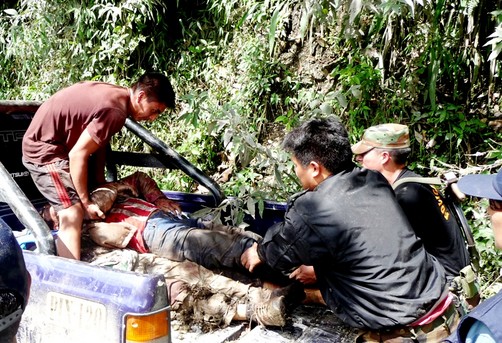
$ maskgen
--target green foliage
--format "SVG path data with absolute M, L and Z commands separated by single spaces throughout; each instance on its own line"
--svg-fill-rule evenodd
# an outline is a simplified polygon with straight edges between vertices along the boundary
M 136 55 L 146 40 L 145 32 L 149 30 L 160 20 L 165 8 L 154 0 L 148 1 L 133 0 L 112 2 L 104 0 L 76 1 L 46 0 L 34 1 L 22 0 L 18 9 L 5 9 L 0 17 L 1 34 L 0 39 L 3 55 L 0 61 L 4 75 L 0 89 L 0 95 L 4 98 L 15 98 L 43 100 L 62 87 L 81 80 L 100 80 L 121 83 L 130 77 L 138 75 L 142 66 L 130 58 Z M 143 67 L 154 68 L 155 64 Z M 153 48 L 145 49 L 153 53 Z M 155 53 L 150 58 L 156 58 Z
M 330 74 L 338 84 L 339 92 L 337 98 L 339 107 L 346 113 L 342 118 L 346 121 L 349 127 L 354 128 L 365 128 L 377 123 L 388 120 L 389 116 L 391 119 L 393 115 L 386 115 L 385 109 L 379 107 L 379 100 L 383 90 L 380 86 L 382 80 L 380 72 L 374 68 L 369 59 L 363 56 L 354 56 L 348 60 L 347 64 L 340 62 Z
M 269 56 L 271 52 L 267 44 L 275 33 L 268 31 L 266 10 L 267 4 L 256 4 L 246 7 L 246 3 L 238 7 L 226 2 L 212 2 L 209 9 L 213 15 L 199 17 L 197 21 L 190 21 L 190 30 L 184 30 L 183 45 L 180 50 L 181 57 L 177 62 L 177 67 L 173 75 L 177 78 L 179 87 L 184 88 L 189 85 L 179 100 L 184 104 L 179 119 L 198 127 L 208 140 L 220 137 L 217 154 L 221 168 L 232 168 L 234 177 L 222 186 L 228 195 L 241 195 L 240 188 L 249 190 L 249 194 L 260 194 L 261 190 L 255 191 L 244 185 L 249 179 L 249 168 L 259 168 L 260 173 L 270 172 L 277 177 L 271 184 L 284 186 L 283 176 L 273 172 L 281 169 L 275 155 L 280 153 L 273 147 L 266 148 L 261 142 L 267 129 L 268 121 L 278 117 L 294 116 L 294 111 L 288 108 L 284 114 L 284 103 L 292 103 L 296 98 L 295 92 L 298 88 L 298 82 L 280 62 Z M 223 33 L 221 29 L 232 25 L 242 28 L 238 35 L 233 36 L 234 31 L 230 30 Z M 253 182 L 251 187 L 269 189 L 270 185 L 259 185 Z M 194 67 L 195 61 L 204 62 Z M 278 194 L 285 194 L 281 189 Z M 218 52 L 227 51 L 225 55 Z
M 488 61 L 496 60 L 499 55 L 502 51 L 502 10 L 498 10 L 491 13 L 495 19 L 497 23 L 497 25 L 494 32 L 487 37 L 491 39 L 482 46 L 490 46 L 492 50 L 489 57 L 488 56 Z
M 451 104 L 446 104 L 445 106 L 441 105 L 434 111 L 427 113 L 414 113 L 410 126 L 414 128 L 415 138 L 421 150 L 418 156 L 423 155 L 428 155 L 446 163 L 453 163 L 458 165 L 462 163 L 465 155 L 469 155 L 474 153 L 473 149 L 483 143 L 488 136 L 487 126 L 485 122 L 476 117 L 466 115 L 462 106 Z
M 502 102 L 500 94 L 500 45 L 501 1 L 479 0 L 460 1 L 450 0 L 427 1 L 407 0 L 364 1 L 234 0 L 185 1 L 135 0 L 22 0 L 12 9 L 12 2 L 0 3 L 0 97 L 43 100 L 60 88 L 83 79 L 101 80 L 126 85 L 145 70 L 157 70 L 169 73 L 177 94 L 178 114 L 167 114 L 147 126 L 186 158 L 217 180 L 224 172 L 230 178 L 221 185 L 226 194 L 241 199 L 226 202 L 220 210 L 238 224 L 246 214 L 254 215 L 265 197 L 282 200 L 300 188 L 288 157 L 279 147 L 285 132 L 305 119 L 336 115 L 346 124 L 352 141 L 356 141 L 366 127 L 383 122 L 400 122 L 409 125 L 413 133 L 413 166 L 423 167 L 426 174 L 438 163 L 461 166 L 471 163 L 491 163 L 502 157 L 500 133 L 492 129 Z M 198 187 L 183 174 L 150 171 L 162 186 L 192 192 Z M 135 137 L 124 132 L 114 138 L 114 146 L 131 152 L 148 150 Z

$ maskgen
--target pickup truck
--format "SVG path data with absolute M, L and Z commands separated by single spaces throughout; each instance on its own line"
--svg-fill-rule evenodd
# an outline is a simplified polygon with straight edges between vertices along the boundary
M 162 343 L 174 340 L 220 342 L 234 340 L 285 341 L 309 342 L 314 341 L 348 342 L 353 333 L 341 323 L 325 308 L 302 306 L 293 313 L 292 324 L 283 329 L 270 329 L 258 326 L 249 331 L 248 323 L 235 323 L 225 329 L 207 333 L 196 330 L 181 332 L 172 329 L 168 293 L 163 275 L 142 274 L 95 266 L 85 262 L 56 257 L 53 234 L 38 212 L 46 202 L 36 188 L 21 161 L 21 141 L 34 113 L 41 103 L 21 101 L 0 101 L 0 168 L 0 230 L 10 229 L 14 232 L 22 248 L 27 268 L 32 278 L 30 300 L 23 315 L 17 338 L 19 343 L 86 343 L 90 342 L 109 343 L 130 343 L 139 342 Z M 198 194 L 170 191 L 165 191 L 168 196 L 181 204 L 183 211 L 190 213 L 205 208 L 218 206 L 225 197 L 217 183 L 138 123 L 128 119 L 124 128 L 134 134 L 151 147 L 151 153 L 139 153 L 110 150 L 107 155 L 107 178 L 110 182 L 119 178 L 119 166 L 127 166 L 170 169 L 179 169 L 208 190 L 209 194 Z M 262 216 L 247 219 L 251 230 L 263 235 L 268 227 L 283 218 L 286 204 L 267 200 Z

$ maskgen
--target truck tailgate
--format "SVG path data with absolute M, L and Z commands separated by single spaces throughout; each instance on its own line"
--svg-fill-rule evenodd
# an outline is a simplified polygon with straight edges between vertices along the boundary
M 32 277 L 31 295 L 18 333 L 18 343 L 37 343 L 41 342 L 54 343 L 65 342 L 78 343 L 82 342 L 111 343 L 124 342 L 125 314 L 144 314 L 163 310 L 167 313 L 165 325 L 169 326 L 169 308 L 165 307 L 167 295 L 164 277 L 160 275 L 139 274 L 102 267 L 92 266 L 84 262 L 70 260 L 48 255 L 25 251 L 24 255 L 27 267 Z

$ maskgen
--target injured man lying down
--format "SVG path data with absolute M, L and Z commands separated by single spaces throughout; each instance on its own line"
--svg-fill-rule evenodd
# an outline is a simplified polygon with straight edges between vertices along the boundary
M 180 205 L 167 198 L 153 179 L 143 172 L 137 172 L 116 182 L 108 183 L 91 192 L 91 199 L 107 214 L 104 221 L 88 221 L 84 223 L 82 238 L 82 260 L 98 265 L 144 273 L 159 273 L 165 276 L 174 318 L 187 325 L 198 324 L 205 330 L 228 326 L 233 320 L 253 321 L 265 326 L 284 326 L 286 322 L 286 313 L 305 299 L 303 288 L 281 276 L 269 278 L 273 283 L 265 281 L 260 275 L 271 275 L 270 269 L 251 276 L 239 261 L 242 252 L 262 237 L 242 229 L 193 218 L 181 217 Z M 42 214 L 50 227 L 58 222 L 56 215 L 50 206 L 46 206 Z

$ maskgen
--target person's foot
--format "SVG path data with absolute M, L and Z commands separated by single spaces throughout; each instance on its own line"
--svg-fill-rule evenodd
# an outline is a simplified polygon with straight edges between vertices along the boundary
M 205 328 L 210 329 L 218 327 L 225 327 L 229 325 L 233 318 L 236 311 L 236 306 L 232 303 L 232 299 L 223 293 L 214 293 L 208 288 L 195 285 L 189 285 L 183 281 L 175 281 L 169 286 L 171 306 L 176 315 L 176 319 L 188 324 L 203 324 Z
M 270 299 L 260 304 L 255 305 L 251 317 L 251 319 L 256 321 L 260 324 L 266 326 L 285 326 L 286 322 L 285 315 L 286 312 L 284 300 L 284 296 L 272 296 Z
M 225 294 L 220 293 L 209 295 L 204 295 L 204 297 L 197 299 L 193 302 L 193 315 L 196 322 L 202 322 L 211 327 L 228 326 L 232 320 L 235 311 L 230 310 L 230 306 L 228 303 L 229 299 Z

